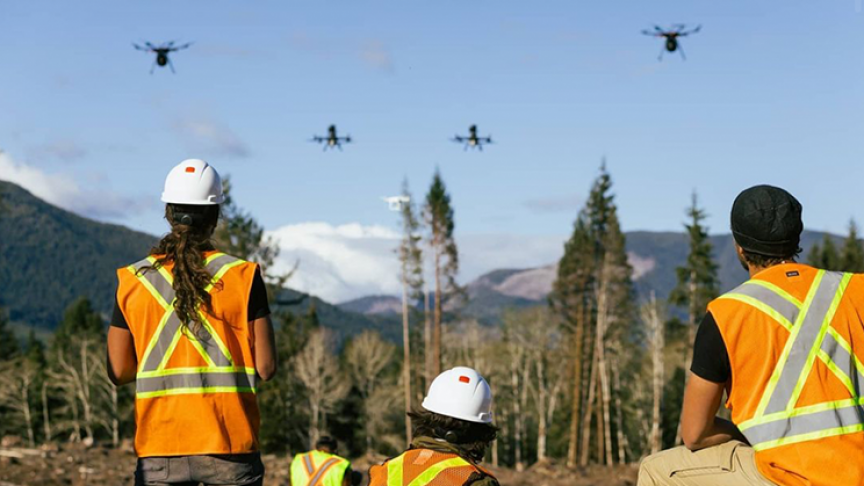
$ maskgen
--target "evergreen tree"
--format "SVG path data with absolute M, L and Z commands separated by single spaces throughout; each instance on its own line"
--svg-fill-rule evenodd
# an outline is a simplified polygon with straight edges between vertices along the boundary
M 842 264 L 840 255 L 830 235 L 825 233 L 821 246 L 816 244 L 811 248 L 807 259 L 809 264 L 817 268 L 833 271 L 841 270 Z
M 90 300 L 84 297 L 76 300 L 67 307 L 60 325 L 55 332 L 52 348 L 55 350 L 66 350 L 74 337 L 78 336 L 92 338 L 101 338 L 104 333 L 104 322 L 98 312 L 95 311 Z
M 670 302 L 674 305 L 686 308 L 688 313 L 687 327 L 689 331 L 685 347 L 686 351 L 686 356 L 683 362 L 685 386 L 690 374 L 689 365 L 693 357 L 693 349 L 698 321 L 705 312 L 710 301 L 717 297 L 718 293 L 719 281 L 717 274 L 718 267 L 713 258 L 713 249 L 709 238 L 707 228 L 702 224 L 707 215 L 698 205 L 698 198 L 694 191 L 691 204 L 687 211 L 689 222 L 684 224 L 689 238 L 689 252 L 685 265 L 677 268 L 677 285 L 670 294 Z
M 857 226 L 854 220 L 850 220 L 849 227 L 849 232 L 841 251 L 840 262 L 840 270 L 845 272 L 864 273 L 864 247 L 857 233 Z
M 436 171 L 426 199 L 424 214 L 429 231 L 429 243 L 433 253 L 433 260 L 435 283 L 435 300 L 431 357 L 431 364 L 432 368 L 430 376 L 437 376 L 441 370 L 441 328 L 443 313 L 443 301 L 462 291 L 454 281 L 459 268 L 458 251 L 453 233 L 455 225 L 453 208 L 451 204 L 451 200 L 439 171 Z

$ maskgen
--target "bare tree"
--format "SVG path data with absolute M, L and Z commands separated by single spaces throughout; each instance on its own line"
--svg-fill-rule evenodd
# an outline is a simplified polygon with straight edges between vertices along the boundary
M 35 447 L 35 438 L 33 422 L 30 404 L 30 390 L 37 375 L 37 371 L 32 363 L 25 358 L 20 357 L 3 364 L 0 370 L 0 404 L 5 405 L 17 415 L 23 424 L 26 430 L 29 447 Z
M 364 426 L 365 434 L 366 450 L 370 452 L 373 448 L 373 439 L 375 428 L 370 419 L 374 409 L 383 406 L 371 400 L 379 384 L 382 372 L 392 361 L 395 348 L 392 344 L 384 341 L 378 333 L 370 330 L 366 330 L 351 341 L 346 350 L 346 362 L 349 374 L 354 384 L 360 393 L 366 418 Z
M 329 331 L 324 328 L 318 328 L 312 332 L 305 347 L 293 360 L 294 368 L 296 375 L 305 388 L 309 409 L 309 438 L 310 444 L 314 444 L 320 436 L 321 423 L 326 421 L 326 414 L 333 411 L 338 402 L 346 396 L 349 390 L 349 385 L 340 372 L 337 360 L 332 351 L 333 340 Z
M 664 375 L 663 353 L 665 346 L 664 330 L 661 306 L 652 291 L 650 300 L 641 309 L 642 319 L 646 326 L 652 359 L 652 375 L 653 393 L 651 429 L 649 438 L 650 450 L 652 454 L 659 452 L 662 447 L 662 436 L 660 410 L 661 410 Z
M 103 366 L 101 353 L 97 350 L 98 344 L 95 337 L 83 334 L 70 336 L 68 352 L 61 349 L 57 351 L 56 369 L 49 372 L 49 377 L 58 389 L 62 391 L 71 413 L 72 441 L 79 441 L 85 438 L 90 441 L 94 440 L 94 427 L 100 420 L 101 410 L 100 406 L 103 391 L 96 386 L 100 375 L 105 374 L 99 370 Z M 82 437 L 81 431 L 82 427 L 86 437 Z

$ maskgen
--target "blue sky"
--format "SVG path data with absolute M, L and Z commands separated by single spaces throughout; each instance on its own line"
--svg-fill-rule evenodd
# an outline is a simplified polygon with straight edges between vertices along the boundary
M 115 2 L 5 1 L 0 18 L 3 70 L 0 80 L 0 146 L 5 152 L 0 177 L 17 181 L 57 204 L 90 216 L 154 233 L 163 231 L 158 198 L 165 173 L 184 157 L 202 157 L 233 178 L 238 201 L 272 231 L 310 223 L 395 228 L 395 217 L 378 198 L 396 193 L 404 176 L 417 194 L 426 188 L 437 165 L 454 197 L 458 237 L 551 239 L 559 249 L 604 155 L 613 176 L 624 229 L 679 230 L 691 191 L 698 190 L 713 232 L 726 232 L 728 208 L 737 192 L 758 182 L 782 185 L 802 199 L 808 228 L 844 232 L 850 217 L 864 222 L 859 186 L 864 178 L 864 115 L 864 15 L 860 1 L 727 1 L 514 2 L 501 0 L 464 2 L 266 2 L 186 1 Z M 702 32 L 682 41 L 689 60 L 672 55 L 657 63 L 660 41 L 639 34 L 646 27 L 683 23 L 704 25 Z M 151 56 L 132 49 L 130 42 L 195 41 L 191 48 L 173 55 L 177 76 L 164 69 L 149 76 Z M 498 142 L 482 153 L 466 152 L 447 139 L 474 122 Z M 334 123 L 357 140 L 341 153 L 325 152 L 306 140 Z M 497 267 L 553 261 L 547 250 L 531 261 L 503 256 Z

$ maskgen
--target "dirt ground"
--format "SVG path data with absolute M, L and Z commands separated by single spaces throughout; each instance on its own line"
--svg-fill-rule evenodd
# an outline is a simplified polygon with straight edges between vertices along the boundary
M 135 466 L 135 457 L 131 450 L 66 445 L 33 450 L 14 448 L 0 448 L 0 486 L 113 486 L 133 483 L 133 473 Z M 610 469 L 603 467 L 592 467 L 585 470 L 572 470 L 550 463 L 538 463 L 522 472 L 501 468 L 491 468 L 504 486 L 631 486 L 636 483 L 636 466 L 623 466 Z M 264 455 L 264 460 L 267 471 L 265 484 L 271 486 L 288 485 L 290 459 L 284 456 Z M 354 468 L 365 473 L 371 464 L 383 458 L 364 457 L 353 461 Z

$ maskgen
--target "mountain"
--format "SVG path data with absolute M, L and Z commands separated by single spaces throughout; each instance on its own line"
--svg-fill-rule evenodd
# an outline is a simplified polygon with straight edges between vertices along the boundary
M 80 296 L 88 297 L 107 320 L 113 307 L 116 284 L 116 269 L 141 259 L 157 240 L 155 236 L 131 230 L 122 226 L 97 222 L 76 215 L 45 202 L 15 184 L 0 180 L 0 306 L 4 307 L 18 330 L 33 326 L 43 335 L 58 325 L 67 306 Z M 277 300 L 285 302 L 301 302 L 287 306 L 270 305 L 275 312 L 283 307 L 297 314 L 305 314 L 313 301 L 322 324 L 333 329 L 343 338 L 369 328 L 377 329 L 385 336 L 393 340 L 401 339 L 401 320 L 381 316 L 370 316 L 342 309 L 316 298 L 286 288 Z
M 544 305 L 556 277 L 557 268 L 555 263 L 546 266 L 526 269 L 504 269 L 494 270 L 479 277 L 467 285 L 469 300 L 463 307 L 451 309 L 463 316 L 472 317 L 486 323 L 496 322 L 505 310 Z M 647 299 L 652 291 L 661 299 L 665 299 L 677 283 L 676 268 L 684 264 L 689 250 L 687 235 L 683 233 L 635 231 L 626 233 L 628 258 L 633 268 L 634 287 L 639 299 Z M 747 279 L 747 274 L 737 259 L 731 234 L 711 236 L 722 292 L 731 289 Z M 363 302 L 363 306 L 355 306 L 354 310 L 365 313 L 369 309 L 375 309 L 389 299 L 396 299 L 390 296 L 369 296 L 351 302 Z M 806 255 L 814 243 L 821 242 L 825 234 L 820 232 L 805 231 L 802 235 L 802 255 Z M 842 237 L 830 235 L 839 248 L 842 243 Z
M 402 310 L 402 300 L 398 297 L 386 295 L 376 295 L 363 297 L 338 304 L 338 307 L 344 310 L 368 315 L 391 314 L 401 314 Z

